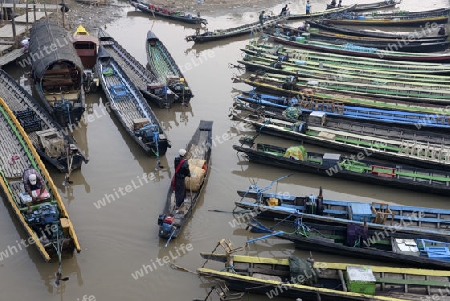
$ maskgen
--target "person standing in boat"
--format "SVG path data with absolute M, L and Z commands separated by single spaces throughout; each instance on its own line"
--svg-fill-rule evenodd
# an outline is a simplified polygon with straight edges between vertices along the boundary
M 342 0 L 339 0 L 338 6 L 336 7 L 341 8 L 342 6 Z
M 259 16 L 260 25 L 263 26 L 264 22 L 264 15 L 265 11 L 262 11 Z
M 284 16 L 288 15 L 288 5 L 286 4 L 282 9 L 280 15 L 280 16 Z
M 24 171 L 23 176 L 23 182 L 25 190 L 31 198 L 31 203 L 35 203 L 46 199 L 49 197 L 48 193 L 45 188 L 45 184 L 44 180 L 40 174 L 35 170 L 35 169 L 31 168 Z M 30 202 L 27 203 L 28 211 L 30 211 Z
M 310 15 L 311 10 L 311 6 L 309 0 L 307 0 L 306 7 L 306 15 Z
M 185 177 L 189 177 L 191 176 L 188 162 L 185 159 L 186 149 L 179 149 L 179 157 L 176 157 L 174 161 L 175 171 L 174 179 L 172 182 L 172 189 L 175 193 L 176 208 L 179 208 L 183 203 L 186 196 L 186 192 Z

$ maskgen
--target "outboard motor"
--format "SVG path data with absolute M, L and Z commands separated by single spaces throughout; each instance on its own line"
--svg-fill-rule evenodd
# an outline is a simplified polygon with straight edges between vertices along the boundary
M 159 232 L 159 236 L 165 238 L 166 238 L 170 237 L 174 228 L 173 224 L 174 220 L 174 216 L 170 215 L 161 214 L 158 218 L 158 224 L 160 227 Z
M 135 135 L 141 138 L 144 143 L 150 143 L 154 142 L 156 143 L 159 139 L 159 129 L 157 125 L 153 124 L 147 124 L 140 129 L 136 131 L 135 130 Z

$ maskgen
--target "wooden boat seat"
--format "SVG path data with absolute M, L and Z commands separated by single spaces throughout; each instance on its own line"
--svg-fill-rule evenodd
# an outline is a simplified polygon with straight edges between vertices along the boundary
M 327 209 L 324 209 L 323 213 L 325 214 L 336 215 L 348 215 L 348 211 L 346 210 Z
M 448 282 L 438 281 L 428 280 L 408 279 L 404 279 L 384 278 L 378 278 L 377 276 L 376 281 L 377 283 L 390 284 L 400 284 L 404 285 L 408 284 L 409 285 L 421 285 L 425 286 L 425 285 L 437 287 L 446 287 L 448 286 Z
M 270 280 L 279 282 L 283 282 L 282 281 L 281 277 L 277 276 L 266 275 L 264 274 L 254 273 L 253 276 L 255 278 L 263 280 Z

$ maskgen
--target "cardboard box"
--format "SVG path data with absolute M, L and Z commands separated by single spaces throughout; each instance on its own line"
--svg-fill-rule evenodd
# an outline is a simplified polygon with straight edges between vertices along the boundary
M 134 129 L 135 131 L 141 129 L 144 125 L 149 124 L 149 119 L 147 118 L 139 118 L 137 119 L 133 119 Z
M 60 221 L 64 236 L 66 237 L 69 236 L 69 232 L 70 226 L 69 222 L 67 218 L 60 218 Z

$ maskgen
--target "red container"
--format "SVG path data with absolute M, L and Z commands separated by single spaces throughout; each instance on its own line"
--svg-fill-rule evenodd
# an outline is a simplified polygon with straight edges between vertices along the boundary
M 168 224 L 172 224 L 174 220 L 174 217 L 172 216 L 166 216 L 164 219 L 164 223 Z

